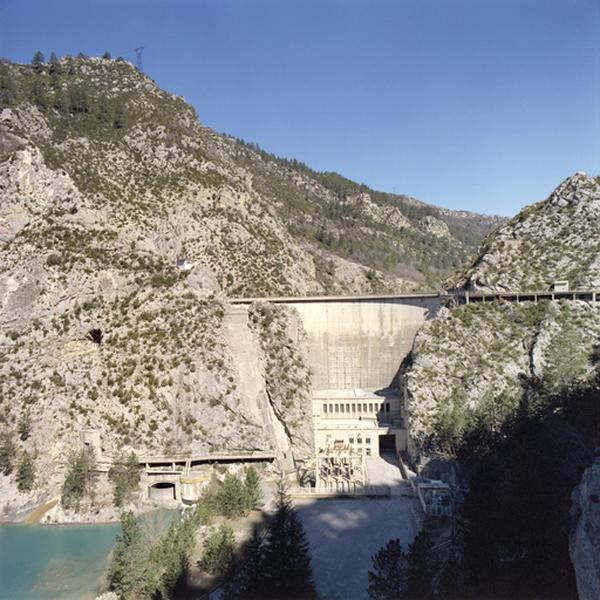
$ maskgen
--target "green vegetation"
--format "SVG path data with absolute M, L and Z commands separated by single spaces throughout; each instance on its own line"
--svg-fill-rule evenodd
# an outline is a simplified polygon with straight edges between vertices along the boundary
M 403 550 L 399 539 L 392 539 L 372 556 L 372 568 L 368 573 L 369 584 L 368 589 L 369 600 L 426 600 L 433 597 L 432 576 L 432 566 L 433 556 L 430 539 L 426 530 L 422 530 L 415 538 L 405 554 Z
M 16 479 L 18 491 L 26 492 L 32 490 L 35 482 L 35 467 L 33 458 L 29 452 L 25 451 L 22 454 L 17 466 Z
M 112 588 L 122 600 L 140 600 L 153 597 L 158 600 L 173 600 L 184 585 L 189 563 L 189 556 L 194 544 L 194 534 L 198 524 L 194 517 L 183 517 L 178 520 L 173 520 L 167 531 L 156 540 L 149 538 L 142 528 L 139 522 L 131 512 L 124 512 L 121 516 L 122 533 L 117 538 L 109 570 L 109 580 Z
M 92 501 L 94 497 L 96 480 L 96 460 L 92 450 L 84 448 L 77 452 L 73 452 L 69 458 L 67 473 L 63 484 L 61 498 L 61 504 L 67 509 L 72 508 L 77 511 L 79 511 L 81 501 L 87 496 Z
M 109 470 L 108 475 L 109 480 L 113 482 L 113 499 L 115 506 L 121 507 L 129 501 L 133 493 L 138 490 L 140 479 L 140 471 L 137 457 L 133 451 L 127 455 L 123 453 L 118 457 Z
M 249 467 L 246 472 L 245 482 L 236 476 L 228 473 L 218 487 L 216 500 L 221 514 L 227 518 L 235 518 L 246 515 L 252 510 L 257 509 L 261 501 L 261 493 L 259 479 L 257 474 L 254 468 Z
M 13 436 L 11 432 L 5 430 L 0 433 L 0 471 L 5 475 L 9 475 L 13 472 L 16 450 L 16 446 L 13 440 Z
M 470 488 L 463 508 L 462 527 L 466 534 L 462 546 L 455 554 L 465 556 L 459 570 L 468 575 L 465 596 L 486 600 L 499 597 L 540 598 L 577 598 L 574 577 L 568 551 L 571 495 L 585 468 L 592 463 L 595 448 L 600 444 L 600 412 L 598 408 L 599 380 L 585 387 L 565 390 L 550 398 L 532 414 L 528 411 L 525 401 L 517 419 L 503 427 L 502 434 L 484 449 L 478 447 L 475 454 L 466 447 L 463 451 L 463 461 L 471 466 Z
M 222 525 L 217 529 L 211 531 L 205 541 L 203 554 L 200 560 L 200 566 L 207 572 L 214 575 L 223 575 L 227 573 L 231 567 L 233 562 L 235 543 L 233 531 L 228 525 Z
M 256 531 L 248 545 L 245 562 L 228 584 L 224 595 L 226 600 L 280 600 L 284 598 L 288 600 L 313 600 L 317 598 L 310 561 L 310 551 L 304 530 L 287 494 L 284 483 L 280 481 L 278 485 L 276 513 L 273 517 L 264 544 Z

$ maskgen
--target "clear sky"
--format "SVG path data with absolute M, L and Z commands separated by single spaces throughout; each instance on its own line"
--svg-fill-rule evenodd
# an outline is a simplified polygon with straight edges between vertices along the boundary
M 144 70 L 163 87 L 193 103 L 203 124 L 253 142 L 279 155 L 296 158 L 319 170 L 333 170 L 378 189 L 410 194 L 420 199 L 451 208 L 512 215 L 522 206 L 545 197 L 560 181 L 577 170 L 600 174 L 600 0 L 0 0 L 0 56 L 27 63 L 38 48 L 45 53 L 100 55 L 106 50 L 134 61 L 133 47 L 144 46 Z

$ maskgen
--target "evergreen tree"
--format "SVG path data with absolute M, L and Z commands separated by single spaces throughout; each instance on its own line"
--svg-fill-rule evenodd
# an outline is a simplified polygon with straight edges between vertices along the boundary
M 256 471 L 253 467 L 249 467 L 246 472 L 245 484 L 246 507 L 248 511 L 253 510 L 259 507 L 262 501 L 262 492 L 260 486 L 260 480 Z
M 41 51 L 37 51 L 34 55 L 31 63 L 34 69 L 34 71 L 39 72 L 41 71 L 43 66 L 45 62 L 45 58 L 42 52 Z
M 186 580 L 189 568 L 189 556 L 195 545 L 195 539 L 196 523 L 194 519 L 184 516 L 180 519 L 172 521 L 165 535 L 162 536 L 153 553 L 152 562 L 160 566 L 161 575 L 157 586 L 161 598 L 168 599 L 179 597 Z
M 89 112 L 89 100 L 87 94 L 83 88 L 79 87 L 74 87 L 69 90 L 69 107 L 72 113 L 85 113 Z
M 232 590 L 231 587 L 223 600 L 261 600 L 264 596 L 265 583 L 264 578 L 264 551 L 258 529 L 254 528 L 252 536 L 246 549 L 246 553 L 244 562 L 238 574 L 232 582 Z
M 101 96 L 98 101 L 97 110 L 97 114 L 100 121 L 104 123 L 110 124 L 114 124 L 114 113 L 112 105 L 109 101 L 105 96 Z
M 310 554 L 309 547 L 303 527 L 292 505 L 283 481 L 278 483 L 276 512 L 271 524 L 265 550 L 264 565 L 264 586 L 263 590 L 264 598 L 296 600 L 310 600 L 317 597 L 310 560 Z
M 463 600 L 464 594 L 461 588 L 460 567 L 458 563 L 454 557 L 451 557 L 449 561 L 443 569 L 439 578 L 438 593 L 439 600 Z
M 49 72 L 51 76 L 57 76 L 62 74 L 62 68 L 58 58 L 54 51 L 52 51 L 50 56 L 49 63 Z
M 372 569 L 368 573 L 368 593 L 370 600 L 397 600 L 404 597 L 406 591 L 407 577 L 407 558 L 403 550 L 399 539 L 391 539 L 386 545 L 376 552 L 372 559 Z
M 120 103 L 115 106 L 114 110 L 113 123 L 113 127 L 116 129 L 121 129 L 126 128 L 129 122 L 128 116 L 126 111 Z
M 589 365 L 589 355 L 583 342 L 581 331 L 571 323 L 567 321 L 560 330 L 551 340 L 546 355 L 546 364 L 543 379 L 543 391 L 546 395 L 550 395 L 571 390 L 583 379 Z
M 12 433 L 8 431 L 3 431 L 0 435 L 0 470 L 5 475 L 9 475 L 13 472 L 16 449 L 13 439 Z
M 140 477 L 138 459 L 133 451 L 129 455 L 121 454 L 113 464 L 109 470 L 108 475 L 109 480 L 113 482 L 113 501 L 116 506 L 120 507 L 129 500 L 132 493 L 139 487 Z
M 35 468 L 32 456 L 26 451 L 24 451 L 18 464 L 16 477 L 17 485 L 19 491 L 30 491 L 33 487 L 35 480 Z
M 218 494 L 221 514 L 228 518 L 233 518 L 241 516 L 247 513 L 247 505 L 246 492 L 244 484 L 237 476 L 228 473 L 225 477 L 224 481 L 220 483 Z
M 149 544 L 135 516 L 130 511 L 121 514 L 122 533 L 117 537 L 113 551 L 111 563 L 109 569 L 109 579 L 111 587 L 122 600 L 140 600 L 153 597 L 157 584 L 157 571 L 149 555 Z
M 235 545 L 233 531 L 228 525 L 223 525 L 218 529 L 214 529 L 208 536 L 205 542 L 204 551 L 200 563 L 201 568 L 207 572 L 213 574 L 226 574 L 231 567 L 233 560 L 233 554 Z
M 67 474 L 62 488 L 61 503 L 67 508 L 73 507 L 79 511 L 80 502 L 86 495 L 93 499 L 95 488 L 95 476 L 96 462 L 93 452 L 87 448 L 83 448 L 80 452 L 71 454 Z
M 112 58 L 111 53 L 107 51 L 106 50 L 102 56 L 103 59 L 107 60 L 111 60 Z
M 409 547 L 406 557 L 406 596 L 407 600 L 425 600 L 432 597 L 432 593 L 430 559 L 430 552 L 431 542 L 427 532 L 424 528 L 415 538 L 413 542 Z

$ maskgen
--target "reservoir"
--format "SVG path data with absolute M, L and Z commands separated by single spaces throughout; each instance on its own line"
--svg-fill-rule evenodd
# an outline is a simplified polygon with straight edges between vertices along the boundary
M 116 537 L 120 532 L 120 524 L 92 524 L 88 525 L 0 525 L 0 600 L 93 600 L 100 592 L 110 553 Z M 153 533 L 162 532 L 177 511 L 160 511 L 143 517 L 143 521 Z

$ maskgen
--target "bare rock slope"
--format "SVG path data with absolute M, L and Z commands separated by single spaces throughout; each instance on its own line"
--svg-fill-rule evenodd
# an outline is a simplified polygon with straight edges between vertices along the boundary
M 600 223 L 600 178 L 594 178 L 580 172 L 568 178 L 558 186 L 548 199 L 528 207 L 488 236 L 482 245 L 479 256 L 461 276 L 453 280 L 453 284 L 474 291 L 498 291 L 547 290 L 554 280 L 568 280 L 572 287 L 587 288 L 600 286 L 600 241 L 598 234 Z

